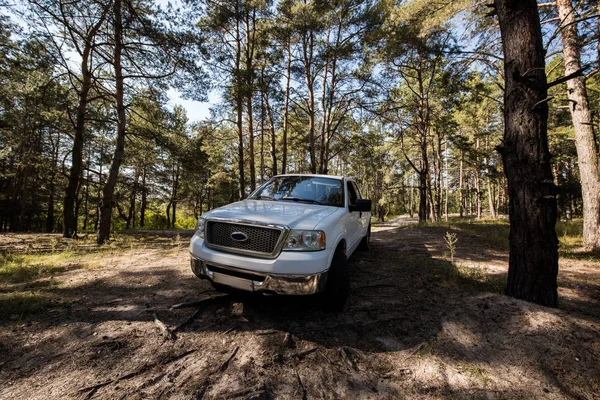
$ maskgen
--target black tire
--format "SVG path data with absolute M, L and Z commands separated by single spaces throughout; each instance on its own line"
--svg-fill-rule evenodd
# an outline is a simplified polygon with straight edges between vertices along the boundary
M 358 249 L 362 251 L 370 250 L 371 225 L 370 222 L 367 230 L 367 234 L 364 236 L 359 244 Z
M 341 249 L 337 249 L 328 272 L 325 290 L 322 295 L 323 307 L 326 311 L 331 311 L 335 312 L 342 311 L 349 295 L 349 274 L 346 256 Z

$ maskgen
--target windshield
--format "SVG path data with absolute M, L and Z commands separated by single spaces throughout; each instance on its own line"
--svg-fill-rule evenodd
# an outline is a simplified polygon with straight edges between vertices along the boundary
M 343 188 L 341 179 L 306 176 L 282 176 L 273 178 L 255 192 L 248 198 L 256 200 L 289 201 L 318 204 L 330 206 L 343 207 Z

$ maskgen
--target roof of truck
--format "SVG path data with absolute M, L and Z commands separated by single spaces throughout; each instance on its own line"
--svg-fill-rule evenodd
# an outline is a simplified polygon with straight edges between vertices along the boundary
M 344 176 L 339 176 L 320 174 L 316 174 L 296 173 L 293 173 L 289 174 L 280 174 L 273 177 L 288 176 L 310 176 L 322 178 L 340 179 L 340 180 L 345 178 L 350 179 L 352 179 Z

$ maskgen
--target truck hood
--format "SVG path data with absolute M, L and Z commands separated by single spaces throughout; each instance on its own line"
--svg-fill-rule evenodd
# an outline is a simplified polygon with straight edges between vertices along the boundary
M 207 219 L 214 218 L 223 218 L 238 219 L 263 223 L 286 225 L 293 229 L 300 229 L 311 230 L 328 216 L 340 209 L 337 207 L 288 201 L 246 200 L 242 200 L 213 210 L 202 215 Z

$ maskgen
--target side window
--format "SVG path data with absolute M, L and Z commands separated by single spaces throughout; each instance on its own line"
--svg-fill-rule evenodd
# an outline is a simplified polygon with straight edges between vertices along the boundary
M 347 182 L 348 196 L 348 204 L 351 205 L 355 205 L 358 197 L 357 193 L 352 182 Z

